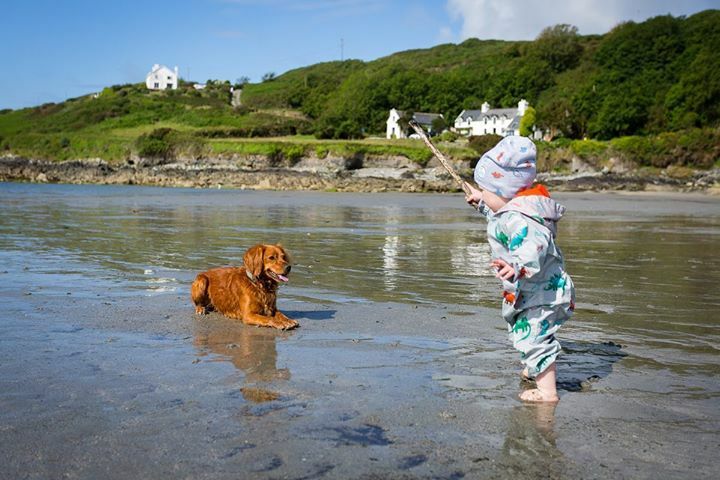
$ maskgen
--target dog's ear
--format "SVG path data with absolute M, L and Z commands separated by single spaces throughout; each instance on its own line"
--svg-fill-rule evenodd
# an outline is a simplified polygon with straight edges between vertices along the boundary
M 258 277 L 262 273 L 264 264 L 263 263 L 264 245 L 259 244 L 252 247 L 246 251 L 243 258 L 244 264 L 246 268 L 253 276 Z
M 287 264 L 292 264 L 293 262 L 292 258 L 289 252 L 279 243 L 278 242 L 275 246 L 281 251 L 284 257 Z

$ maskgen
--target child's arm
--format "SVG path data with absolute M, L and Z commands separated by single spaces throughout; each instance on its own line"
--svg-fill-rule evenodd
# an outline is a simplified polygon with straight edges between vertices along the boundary
M 508 199 L 503 198 L 487 190 L 479 189 L 467 184 L 470 193 L 466 193 L 465 198 L 468 203 L 476 208 L 487 216 L 490 212 L 484 211 L 488 209 L 492 212 L 496 212 L 504 206 L 508 201 Z
M 548 248 L 550 232 L 543 228 L 537 228 L 521 214 L 511 212 L 494 236 L 507 248 L 512 263 L 509 263 L 501 260 L 493 262 L 492 266 L 496 268 L 498 277 L 509 281 L 515 281 L 521 278 L 529 278 L 539 272 Z

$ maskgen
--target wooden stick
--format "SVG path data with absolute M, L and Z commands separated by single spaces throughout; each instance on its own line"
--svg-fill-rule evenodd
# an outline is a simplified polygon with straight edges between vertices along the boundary
M 470 195 L 471 192 L 468 183 L 462 179 L 445 157 L 430 140 L 421 126 L 414 120 L 410 120 L 409 125 L 420 137 L 430 149 L 441 164 L 459 185 L 466 194 Z

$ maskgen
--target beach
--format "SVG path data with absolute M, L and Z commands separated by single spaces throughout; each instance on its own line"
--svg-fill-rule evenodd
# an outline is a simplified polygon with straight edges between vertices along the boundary
M 1 183 L 0 294 L 5 307 L 0 334 L 0 478 L 291 478 L 662 478 L 710 478 L 720 465 L 715 452 L 720 438 L 717 296 L 710 287 L 720 280 L 720 200 L 708 195 L 669 193 L 561 193 L 555 197 L 569 209 L 559 226 L 559 241 L 577 288 L 577 313 L 558 333 L 564 351 L 558 361 L 560 403 L 555 406 L 524 405 L 519 401 L 521 365 L 500 316 L 499 286 L 490 271 L 483 219 L 456 194 L 348 193 Z M 197 317 L 189 298 L 189 286 L 197 272 L 216 266 L 239 264 L 246 249 L 256 243 L 282 243 L 295 258 L 289 284 L 280 287 L 278 307 L 302 326 L 289 332 L 243 326 L 216 313 Z

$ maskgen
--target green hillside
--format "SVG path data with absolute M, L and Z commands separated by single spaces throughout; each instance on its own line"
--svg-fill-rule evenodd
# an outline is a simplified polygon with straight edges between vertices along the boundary
M 430 155 L 421 142 L 360 139 L 383 134 L 389 108 L 442 113 L 450 122 L 464 109 L 478 109 L 485 100 L 495 107 L 512 107 L 523 97 L 536 109 L 536 124 L 557 140 L 540 148 L 547 152 L 571 148 L 571 153 L 598 162 L 618 155 L 639 164 L 662 167 L 673 164 L 707 167 L 716 164 L 720 121 L 720 10 L 708 10 L 687 18 L 662 16 L 639 23 L 625 22 L 603 36 L 580 36 L 574 27 L 563 25 L 547 28 L 535 41 L 521 42 L 470 39 L 461 43 L 401 52 L 369 62 L 354 60 L 322 63 L 296 69 L 260 83 L 242 85 L 242 107 L 231 107 L 231 84 L 225 81 L 209 82 L 205 90 L 196 90 L 191 83 L 182 82 L 176 91 L 149 92 L 143 84 L 111 86 L 96 94 L 20 110 L 0 111 L 0 150 L 8 153 L 55 160 L 97 157 L 118 162 L 134 155 L 171 158 L 229 153 L 263 154 L 295 159 L 311 151 L 320 156 L 335 153 L 401 154 L 423 163 Z M 460 159 L 477 154 L 461 141 L 443 147 Z M 320 142 L 316 139 L 355 139 L 348 142 Z
M 720 121 L 720 11 L 708 10 L 689 17 L 660 16 L 641 23 L 625 22 L 603 36 L 579 36 L 574 27 L 562 25 L 546 29 L 534 42 L 485 41 L 470 39 L 458 45 L 448 44 L 424 50 L 405 51 L 367 63 L 355 61 L 325 63 L 291 71 L 270 82 L 248 86 L 243 93 L 244 102 L 251 107 L 296 108 L 315 120 L 315 131 L 324 136 L 340 137 L 382 132 L 389 108 L 440 113 L 453 120 L 463 109 L 479 109 L 484 100 L 496 107 L 512 107 L 523 97 L 536 108 L 538 126 L 566 137 L 608 139 L 625 135 L 641 135 L 697 127 L 717 126 Z

